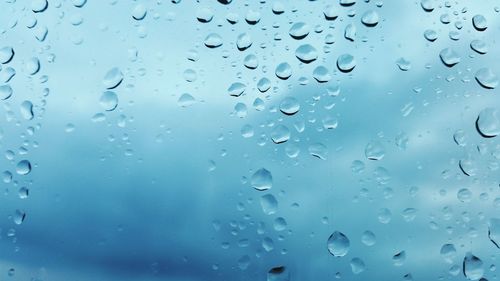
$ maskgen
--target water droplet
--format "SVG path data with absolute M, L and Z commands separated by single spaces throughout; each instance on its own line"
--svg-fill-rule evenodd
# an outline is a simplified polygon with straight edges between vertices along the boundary
M 147 10 L 145 6 L 141 4 L 137 4 L 134 8 L 132 12 L 132 18 L 139 21 L 144 19 L 145 18 L 147 14 Z
M 183 93 L 179 98 L 177 102 L 178 106 L 183 107 L 183 108 L 188 107 L 192 105 L 196 102 L 195 98 L 191 95 L 187 93 Z
M 490 240 L 496 247 L 500 249 L 500 219 L 495 218 L 491 218 L 488 223 L 488 236 Z
M 1 64 L 5 64 L 10 62 L 14 56 L 15 53 L 12 47 L 6 46 L 7 47 L 2 47 L 0 50 L 0 62 Z
M 470 44 L 471 49 L 480 54 L 485 54 L 488 52 L 488 48 L 485 42 L 481 40 L 472 40 Z
M 288 115 L 293 115 L 297 113 L 299 111 L 300 107 L 298 100 L 292 97 L 287 97 L 283 99 L 280 104 L 280 111 L 285 114 Z
M 327 242 L 328 251 L 334 256 L 337 257 L 342 257 L 346 255 L 348 253 L 350 245 L 350 242 L 347 236 L 346 236 L 342 233 L 338 231 L 336 231 L 332 233 Z
M 289 35 L 293 38 L 299 40 L 304 38 L 308 35 L 310 31 L 310 26 L 303 22 L 296 22 L 298 23 L 293 24 L 289 31 Z
M 31 7 L 32 11 L 35 13 L 40 13 L 45 11 L 48 7 L 48 1 L 46 0 L 32 0 Z
M 366 268 L 365 264 L 362 259 L 358 258 L 353 258 L 350 262 L 351 269 L 354 275 L 355 274 L 359 274 L 363 272 Z
M 431 42 L 434 42 L 437 38 L 437 33 L 433 30 L 432 30 L 429 29 L 424 31 L 424 35 L 425 39 L 426 39 Z
M 472 22 L 474 27 L 477 31 L 483 31 L 487 29 L 487 22 L 485 17 L 481 15 L 476 15 L 472 18 Z
M 406 259 L 406 255 L 405 251 L 400 251 L 394 255 L 392 259 L 395 266 L 402 266 L 404 263 Z
M 209 48 L 216 48 L 222 46 L 223 42 L 223 40 L 221 36 L 219 34 L 215 33 L 211 33 L 205 38 L 204 42 L 205 46 Z
M 335 20 L 338 16 L 338 14 L 335 7 L 331 5 L 327 5 L 323 10 L 323 13 L 326 20 L 330 21 Z
M 20 210 L 16 210 L 13 217 L 13 220 L 15 224 L 19 225 L 23 223 L 26 217 L 26 213 Z
M 344 34 L 344 38 L 350 41 L 354 41 L 356 36 L 356 32 L 357 32 L 355 25 L 351 24 L 349 24 L 345 27 Z
M 18 192 L 18 195 L 20 199 L 24 199 L 28 198 L 29 194 L 29 189 L 26 187 L 21 187 Z
M 208 8 L 200 8 L 197 12 L 196 17 L 199 22 L 206 23 L 210 22 L 213 18 L 214 14 L 212 10 Z
M 279 217 L 275 219 L 273 223 L 273 227 L 275 231 L 282 231 L 286 229 L 287 225 L 287 223 L 285 219 L 281 217 Z
M 40 69 L 40 62 L 38 58 L 33 57 L 33 58 L 28 59 L 25 65 L 26 70 L 28 74 L 33 75 L 37 73 Z
M 464 258 L 463 263 L 462 269 L 463 267 L 463 273 L 466 278 L 470 280 L 478 280 L 482 278 L 484 273 L 483 264 L 483 262 L 479 258 L 475 256 L 468 252 Z
M 247 255 L 245 255 L 238 259 L 237 264 L 238 262 L 238 268 L 241 270 L 246 270 L 250 264 L 251 261 L 249 256 Z
M 496 74 L 493 73 L 490 68 L 481 68 L 476 72 L 475 77 L 476 81 L 484 88 L 489 89 L 493 89 L 497 87 L 499 83 L 499 80 Z
M 251 46 L 253 42 L 250 35 L 247 33 L 241 33 L 237 38 L 237 42 L 236 42 L 238 50 L 241 51 L 243 51 L 247 49 Z
M 21 115 L 22 115 L 24 119 L 29 120 L 33 119 L 34 116 L 33 111 L 33 104 L 29 101 L 23 101 L 21 104 L 20 109 Z
M 260 92 L 265 92 L 269 90 L 271 86 L 271 81 L 269 79 L 264 77 L 259 80 L 257 84 L 257 87 Z
M 113 89 L 120 85 L 123 80 L 123 74 L 120 70 L 119 68 L 115 67 L 109 70 L 105 75 L 103 81 L 104 86 L 108 89 Z
M 365 25 L 369 27 L 373 27 L 377 25 L 379 21 L 379 16 L 377 12 L 373 10 L 368 10 L 363 14 L 361 18 L 361 22 Z
M 470 202 L 472 198 L 472 193 L 469 189 L 465 188 L 461 188 L 457 193 L 457 199 L 458 199 L 462 202 Z
M 385 155 L 385 149 L 383 145 L 378 141 L 372 141 L 367 144 L 365 148 L 365 156 L 370 160 L 381 160 Z
M 355 4 L 357 2 L 354 0 L 339 0 L 339 4 L 342 6 L 351 6 Z
M 275 197 L 271 194 L 265 194 L 267 195 L 263 195 L 260 199 L 260 203 L 263 211 L 266 215 L 271 215 L 276 213 L 278 208 L 278 202 Z
M 367 246 L 372 246 L 376 244 L 376 237 L 374 233 L 370 231 L 366 231 L 364 232 L 363 232 L 361 240 L 363 244 L 364 244 Z
M 283 143 L 289 140 L 290 136 L 290 131 L 287 126 L 282 125 L 278 125 L 272 130 L 271 134 L 271 138 L 274 143 L 277 144 Z
M 322 160 L 326 160 L 327 159 L 328 149 L 324 144 L 320 143 L 313 143 L 315 144 L 311 144 L 308 148 L 309 154 L 314 157 L 318 158 Z
M 409 71 L 407 70 L 411 69 L 411 62 L 402 57 L 395 62 L 400 70 L 405 71 Z
M 457 52 L 456 52 L 450 48 L 444 48 L 440 53 L 439 55 L 441 60 L 445 66 L 450 67 L 451 67 L 459 63 L 461 59 Z
M 422 7 L 424 11 L 428 12 L 432 12 L 434 9 L 434 7 L 433 0 L 421 0 L 421 7 Z
M 313 71 L 313 78 L 319 83 L 325 83 L 332 79 L 327 68 L 323 66 L 317 66 Z
M 290 65 L 288 63 L 284 62 L 278 65 L 275 70 L 275 75 L 279 78 L 283 80 L 287 80 L 292 74 L 292 69 Z
M 298 47 L 295 52 L 296 57 L 302 62 L 305 63 L 310 63 L 314 61 L 318 58 L 318 54 L 316 49 L 312 46 L 309 44 L 305 44 Z
M 250 69 L 256 69 L 258 67 L 259 63 L 258 59 L 255 55 L 251 54 L 248 54 L 244 59 L 244 63 L 245 67 L 249 68 Z
M 80 8 L 84 6 L 86 4 L 87 0 L 72 0 L 73 5 L 78 8 Z
M 478 132 L 482 137 L 489 138 L 496 137 L 500 132 L 500 121 L 499 117 L 498 110 L 491 108 L 484 108 L 479 114 L 475 124 Z
M 31 163 L 27 160 L 22 160 L 18 162 L 16 166 L 16 172 L 20 175 L 26 175 L 30 173 L 31 171 Z
M 454 245 L 452 244 L 445 244 L 441 247 L 440 254 L 446 261 L 451 263 L 456 254 L 456 249 Z
M 8 85 L 4 85 L 0 86 L 0 100 L 6 100 L 11 97 L 13 92 L 12 88 Z
M 270 269 L 267 274 L 267 281 L 290 281 L 291 279 L 289 270 L 284 266 L 278 266 L 280 267 L 275 267 Z
M 272 186 L 272 181 L 273 181 L 271 172 L 264 168 L 261 168 L 254 173 L 251 178 L 251 186 L 257 190 L 262 191 L 269 190 Z
M 229 86 L 228 90 L 227 90 L 230 96 L 238 97 L 242 95 L 246 89 L 246 85 L 240 82 L 235 82 Z
M 114 92 L 110 91 L 106 91 L 101 95 L 100 100 L 100 104 L 103 109 L 107 111 L 112 111 L 117 108 L 118 102 L 118 98 L 116 94 Z
M 257 24 L 260 20 L 261 19 L 261 15 L 260 12 L 251 10 L 249 10 L 246 15 L 245 18 L 245 20 L 248 24 L 253 25 Z
M 340 55 L 337 60 L 337 66 L 340 71 L 346 73 L 350 72 L 355 68 L 356 64 L 356 62 L 353 56 L 349 54 L 342 54 L 344 55 Z

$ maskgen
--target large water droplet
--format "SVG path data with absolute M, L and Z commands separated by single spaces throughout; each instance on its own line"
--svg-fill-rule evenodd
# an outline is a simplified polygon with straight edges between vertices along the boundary
M 363 232 L 361 240 L 363 244 L 364 244 L 367 246 L 372 246 L 376 244 L 376 237 L 374 233 L 370 231 L 366 231 L 364 232 Z
M 205 46 L 209 48 L 216 48 L 222 46 L 223 42 L 223 40 L 221 36 L 219 34 L 215 33 L 211 33 L 205 38 L 204 42 Z
M 236 83 L 232 83 L 227 90 L 230 96 L 238 97 L 242 95 L 246 89 L 246 85 L 240 82 L 234 82 Z
M 267 281 L 290 281 L 290 273 L 288 269 L 284 266 L 278 266 L 280 267 L 275 267 L 270 269 L 267 274 Z
M 107 111 L 112 111 L 117 107 L 118 103 L 118 97 L 115 92 L 109 91 L 105 91 L 101 96 L 99 101 L 102 108 Z
M 270 215 L 276 213 L 278 208 L 278 202 L 276 198 L 271 194 L 266 194 L 260 198 L 260 202 L 262 209 L 265 214 Z
M 433 0 L 421 0 L 421 7 L 422 7 L 424 11 L 428 12 L 432 12 L 434 9 L 434 7 Z
M 322 160 L 326 160 L 327 158 L 328 153 L 328 149 L 324 144 L 320 143 L 312 143 L 308 148 L 309 154 L 314 157 L 318 158 Z
M 13 92 L 12 88 L 8 85 L 4 85 L 0 86 L 0 100 L 6 100 L 11 97 Z
M 290 65 L 288 63 L 284 62 L 278 65 L 275 70 L 275 75 L 279 78 L 283 80 L 285 80 L 289 78 L 292 74 L 292 69 Z
M 365 25 L 369 27 L 373 27 L 377 25 L 379 21 L 379 16 L 377 12 L 373 10 L 368 10 L 363 14 L 361 18 L 361 22 Z
M 300 46 L 296 49 L 295 55 L 301 62 L 308 63 L 315 61 L 318 57 L 318 55 L 317 51 L 314 47 L 309 44 L 305 44 Z
M 480 68 L 476 73 L 475 76 L 476 81 L 484 88 L 489 89 L 493 89 L 497 87 L 499 83 L 499 80 L 496 74 L 493 73 L 490 68 Z
M 439 55 L 441 60 L 447 67 L 451 67 L 459 63 L 461 59 L 457 52 L 456 52 L 450 48 L 446 48 L 442 50 Z
M 481 40 L 472 40 L 470 44 L 471 49 L 480 54 L 485 54 L 488 52 L 488 48 L 485 42 Z
M 31 163 L 27 160 L 22 160 L 18 162 L 16 166 L 16 172 L 20 175 L 26 175 L 30 173 L 31 171 Z
M 194 97 L 188 93 L 185 93 L 181 95 L 178 100 L 177 103 L 179 106 L 184 108 L 193 105 L 196 101 Z
M 349 24 L 345 27 L 344 34 L 344 38 L 345 38 L 350 41 L 354 41 L 356 36 L 357 31 L 355 25 L 353 24 Z
M 363 272 L 366 268 L 365 264 L 363 260 L 359 258 L 353 258 L 350 262 L 351 269 L 354 275 L 355 274 L 359 274 Z
M 208 8 L 201 8 L 197 11 L 196 16 L 196 17 L 199 22 L 206 23 L 210 22 L 213 18 L 214 14 L 212 10 Z
M 26 213 L 25 212 L 20 210 L 16 210 L 13 217 L 13 220 L 15 224 L 19 225 L 23 223 L 26 217 Z
M 272 130 L 271 134 L 271 138 L 274 143 L 278 144 L 283 143 L 289 140 L 290 136 L 290 130 L 284 125 L 278 125 Z
M 31 8 L 34 13 L 40 13 L 45 11 L 48 7 L 48 1 L 46 0 L 32 0 L 31 4 Z
M 467 253 L 465 257 L 464 257 L 462 269 L 463 269 L 463 273 L 466 278 L 470 280 L 478 280 L 482 278 L 484 273 L 483 264 L 483 262 L 479 258 L 475 256 L 470 253 Z
M 344 55 L 340 55 L 337 60 L 337 66 L 340 71 L 346 73 L 350 72 L 355 68 L 356 64 L 356 62 L 353 56 L 349 54 L 342 54 Z
M 475 29 L 479 31 L 483 31 L 487 29 L 487 22 L 485 17 L 481 15 L 476 15 L 472 18 L 472 22 Z
M 137 4 L 134 8 L 132 12 L 132 18 L 139 21 L 139 20 L 143 20 L 146 16 L 147 14 L 147 10 L 145 6 L 141 4 Z
M 293 38 L 299 40 L 304 38 L 309 34 L 310 30 L 310 28 L 306 23 L 302 22 L 298 22 L 294 24 L 293 24 L 289 31 L 289 35 Z
M 497 109 L 491 108 L 484 108 L 479 114 L 475 124 L 477 130 L 480 135 L 486 138 L 490 138 L 495 137 L 500 133 L 500 124 L 499 113 Z
M 33 111 L 33 104 L 29 101 L 23 101 L 21 104 L 20 109 L 21 115 L 22 115 L 24 119 L 29 120 L 33 119 L 34 116 Z
M 33 75 L 37 73 L 40 69 L 40 62 L 38 58 L 33 57 L 33 58 L 28 59 L 25 65 L 26 70 L 28 74 Z
M 383 145 L 378 141 L 372 141 L 367 144 L 365 148 L 365 156 L 370 160 L 381 160 L 385 155 L 385 149 Z
M 288 115 L 293 115 L 299 111 L 300 107 L 298 100 L 292 97 L 287 97 L 283 99 L 280 104 L 280 111 L 285 114 Z
M 261 168 L 254 173 L 251 178 L 251 186 L 257 190 L 262 191 L 269 190 L 272 186 L 272 181 L 273 181 L 271 172 L 264 168 Z
M 0 50 L 0 63 L 3 64 L 9 63 L 12 59 L 15 53 L 12 47 L 6 46 L 7 47 L 2 47 Z
M 336 231 L 332 233 L 327 242 L 328 251 L 334 256 L 338 257 L 342 257 L 346 255 L 348 253 L 350 245 L 350 242 L 347 236 L 346 236 L 342 233 L 338 231 Z
M 251 47 L 252 43 L 253 43 L 251 38 L 249 34 L 247 33 L 241 33 L 237 38 L 237 42 L 236 42 L 238 50 L 243 51 Z
M 431 42 L 434 42 L 437 38 L 437 32 L 433 30 L 429 29 L 424 31 L 424 35 L 425 39 L 426 39 Z
M 123 74 L 119 68 L 115 67 L 111 69 L 105 74 L 103 81 L 104 86 L 108 89 L 113 89 L 120 85 L 123 80 Z

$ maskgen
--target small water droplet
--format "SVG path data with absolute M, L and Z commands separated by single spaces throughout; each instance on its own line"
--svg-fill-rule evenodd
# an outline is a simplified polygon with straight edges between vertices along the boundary
M 276 213 L 278 208 L 278 202 L 275 197 L 271 194 L 265 194 L 267 195 L 263 195 L 260 199 L 260 203 L 263 211 L 266 215 L 271 215 Z
M 295 52 L 296 57 L 302 62 L 305 63 L 310 63 L 314 61 L 318 58 L 318 54 L 317 50 L 311 45 L 309 44 L 305 44 L 298 47 Z
M 33 104 L 29 101 L 23 101 L 21 104 L 20 109 L 21 115 L 22 115 L 24 119 L 29 120 L 33 119 L 34 116 L 33 111 Z
M 204 42 L 205 46 L 209 48 L 215 48 L 219 47 L 223 45 L 223 40 L 221 36 L 219 34 L 215 33 L 211 33 L 205 38 Z
M 298 22 L 294 24 L 290 27 L 289 34 L 293 39 L 300 40 L 304 38 L 308 35 L 310 31 L 310 26 L 303 22 Z
M 99 101 L 102 108 L 107 111 L 112 111 L 117 108 L 118 102 L 118 97 L 115 92 L 109 91 L 105 91 L 101 96 Z
M 9 63 L 13 58 L 15 53 L 12 47 L 7 46 L 5 47 L 0 48 L 0 63 L 3 64 Z
M 271 137 L 272 141 L 276 144 L 280 144 L 286 142 L 290 139 L 290 130 L 284 125 L 278 125 L 273 129 L 271 133 Z

